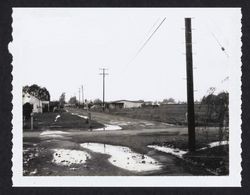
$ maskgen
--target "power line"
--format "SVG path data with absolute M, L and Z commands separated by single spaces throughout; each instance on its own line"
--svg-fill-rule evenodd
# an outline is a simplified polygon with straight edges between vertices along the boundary
M 146 40 L 136 53 L 132 59 L 131 59 L 127 65 L 128 65 L 137 57 L 147 44 L 153 36 L 163 23 L 165 21 L 166 17 L 164 17 L 164 18 L 161 22 L 157 27 Z M 156 24 L 152 25 L 155 26 L 155 25 Z
M 229 80 L 229 76 L 227 76 L 220 82 L 223 83 Z
M 160 18 L 157 18 L 157 19 L 150 29 L 149 29 L 148 33 L 150 33 L 154 27 L 155 27 L 158 22 L 159 22 Z
M 207 26 L 209 26 L 202 23 L 203 25 L 207 30 L 208 31 L 210 32 L 213 38 L 214 38 L 216 42 L 219 46 L 221 50 L 226 56 L 228 59 L 229 57 L 228 53 L 227 53 L 225 48 L 220 42 L 213 32 L 209 29 L 208 28 Z M 208 21 L 205 22 L 208 24 Z
M 213 32 L 210 31 L 210 32 L 216 41 L 218 45 L 219 45 L 221 49 L 225 54 L 228 58 L 229 56 L 226 51 L 222 44 L 221 44 Z

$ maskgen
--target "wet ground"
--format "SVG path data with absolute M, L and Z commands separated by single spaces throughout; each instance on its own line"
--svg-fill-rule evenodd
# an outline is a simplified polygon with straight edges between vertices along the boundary
M 93 113 L 91 118 L 105 125 L 105 130 L 103 128 L 81 131 L 75 129 L 59 130 L 32 131 L 24 132 L 23 145 L 24 152 L 23 157 L 24 157 L 23 166 L 24 167 L 23 174 L 27 176 L 72 175 L 100 176 L 111 175 L 109 176 L 122 175 L 126 176 L 133 175 L 210 175 L 204 170 L 190 165 L 170 154 L 160 151 L 148 146 L 157 143 L 162 143 L 168 141 L 172 141 L 176 139 L 181 139 L 187 136 L 187 129 L 183 127 L 176 127 L 163 123 L 133 119 L 118 116 L 114 116 L 102 113 Z M 67 111 L 83 118 L 87 116 L 86 112 L 74 109 L 71 109 Z
M 143 129 L 163 129 L 168 128 L 173 126 L 174 125 L 160 122 L 143 120 L 139 119 L 135 119 L 126 117 L 113 115 L 105 113 L 95 112 L 91 112 L 91 116 L 92 120 L 97 121 L 100 123 L 105 124 L 107 128 L 107 126 L 115 126 L 124 130 Z M 78 109 L 72 108 L 67 108 L 67 111 L 74 114 L 75 115 L 77 115 L 83 118 L 87 118 L 88 117 L 88 113 L 86 111 Z M 105 130 L 109 130 L 107 129 L 102 129 Z

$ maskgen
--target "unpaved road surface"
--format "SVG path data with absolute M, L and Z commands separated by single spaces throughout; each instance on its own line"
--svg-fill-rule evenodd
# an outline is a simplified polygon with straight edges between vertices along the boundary
M 122 129 L 126 130 L 127 129 L 131 130 L 134 129 L 167 129 L 165 128 L 173 127 L 173 125 L 165 123 L 160 122 L 143 120 L 139 119 L 135 119 L 126 117 L 113 115 L 106 113 L 95 112 L 91 112 L 91 118 L 96 121 L 103 124 L 116 125 L 118 125 L 123 128 Z M 87 117 L 88 115 L 87 111 L 73 108 L 67 108 L 67 111 L 71 113 L 76 113 Z
M 143 175 L 203 175 L 208 174 L 203 170 L 187 164 L 181 160 L 169 154 L 157 151 L 146 146 L 150 144 L 160 143 L 178 138 L 176 137 L 186 136 L 188 129 L 181 127 L 175 127 L 162 123 L 134 119 L 118 116 L 114 116 L 102 113 L 92 113 L 92 119 L 104 124 L 117 125 L 123 128 L 120 130 L 87 131 L 79 130 L 56 130 L 50 131 L 24 132 L 23 137 L 24 160 L 23 165 L 24 169 L 23 174 L 29 176 L 39 175 L 42 176 L 53 176 L 57 175 L 64 176 L 72 176 L 76 175 L 83 176 L 94 176 Z M 74 109 L 70 109 L 67 111 L 83 115 L 87 115 L 85 111 Z M 138 170 L 134 169 L 137 165 Z

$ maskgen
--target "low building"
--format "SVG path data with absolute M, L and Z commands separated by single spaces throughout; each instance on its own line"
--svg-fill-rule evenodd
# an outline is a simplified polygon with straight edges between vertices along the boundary
M 31 104 L 33 107 L 33 112 L 36 113 L 43 113 L 44 111 L 49 109 L 49 101 L 41 100 L 34 96 L 28 93 L 23 93 L 22 102 L 23 105 L 27 103 Z
M 119 100 L 117 101 L 109 102 L 108 104 L 108 108 L 111 109 L 115 109 L 130 108 L 139 108 L 143 106 L 141 105 L 145 102 L 141 100 L 137 101 L 123 100 Z

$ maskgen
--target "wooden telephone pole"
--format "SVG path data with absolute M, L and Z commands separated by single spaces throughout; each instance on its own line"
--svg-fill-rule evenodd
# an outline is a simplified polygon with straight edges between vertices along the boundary
M 195 122 L 194 103 L 194 99 L 193 80 L 193 67 L 192 48 L 192 33 L 191 22 L 191 18 L 185 18 L 185 29 L 186 49 L 186 65 L 187 85 L 187 100 L 188 120 L 188 130 L 189 150 L 191 151 L 195 151 Z
M 82 97 L 83 109 L 84 107 L 84 96 L 83 85 L 81 86 L 82 92 Z
M 103 109 L 104 112 L 105 108 L 105 76 L 109 74 L 104 71 L 108 70 L 105 68 L 101 68 L 99 69 L 103 72 L 99 74 L 103 76 L 103 102 L 102 100 L 103 107 L 102 105 Z
M 79 91 L 79 105 L 78 105 L 80 108 L 80 87 L 78 93 Z

